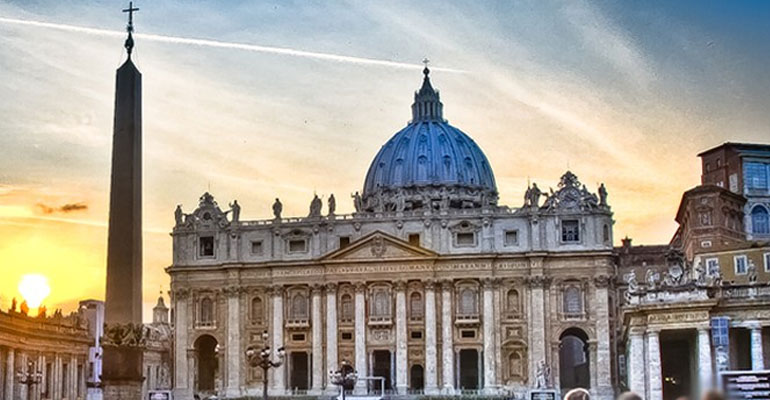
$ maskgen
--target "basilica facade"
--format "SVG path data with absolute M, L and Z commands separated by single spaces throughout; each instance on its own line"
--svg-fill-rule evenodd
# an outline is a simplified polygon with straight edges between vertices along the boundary
M 217 393 L 229 398 L 259 394 L 266 378 L 272 395 L 336 393 L 338 389 L 329 380 L 329 372 L 348 362 L 359 374 L 354 393 L 379 390 L 367 377 L 378 377 L 387 392 L 402 394 L 491 394 L 524 396 L 533 389 L 588 388 L 597 399 L 613 397 L 615 308 L 612 214 L 603 184 L 593 193 L 569 170 L 547 194 L 534 185 L 527 189 L 524 204 L 511 207 L 500 204 L 493 170 L 482 150 L 469 136 L 445 121 L 438 91 L 434 90 L 426 67 L 422 87 L 415 93 L 411 121 L 382 147 L 370 167 L 361 192 L 352 196 L 356 211 L 348 215 L 336 214 L 336 199 L 330 197 L 325 208 L 319 198 L 312 199 L 308 216 L 284 217 L 279 199 L 273 206 L 273 219 L 248 221 L 240 219 L 240 205 L 235 201 L 224 211 L 209 192 L 202 195 L 195 210 L 177 209 L 173 238 L 173 263 L 167 270 L 171 278 L 174 343 L 174 387 L 176 398 L 190 398 L 195 394 Z M 262 369 L 249 367 L 244 354 L 249 345 L 286 347 L 285 362 L 262 377 Z

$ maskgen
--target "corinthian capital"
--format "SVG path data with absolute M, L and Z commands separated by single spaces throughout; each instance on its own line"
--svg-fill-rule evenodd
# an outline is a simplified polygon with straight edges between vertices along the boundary
M 531 276 L 526 278 L 527 285 L 531 288 L 543 288 L 547 287 L 550 283 L 552 279 L 551 277 L 540 275 Z
M 610 285 L 611 281 L 611 280 L 610 276 L 606 275 L 599 275 L 594 277 L 594 285 L 598 288 L 606 288 Z

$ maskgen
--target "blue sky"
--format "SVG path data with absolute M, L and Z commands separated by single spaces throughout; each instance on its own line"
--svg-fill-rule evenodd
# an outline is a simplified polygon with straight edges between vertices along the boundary
M 291 2 L 137 1 L 135 59 L 144 75 L 146 282 L 148 305 L 167 279 L 161 269 L 171 262 L 170 230 L 176 203 L 189 211 L 208 187 L 223 205 L 237 197 L 246 219 L 268 218 L 273 198 L 281 197 L 287 215 L 304 215 L 314 191 L 325 197 L 335 192 L 341 213 L 353 210 L 347 195 L 361 188 L 369 163 L 381 145 L 407 122 L 413 91 L 420 86 L 420 61 L 427 56 L 432 60 L 434 86 L 441 90 L 446 119 L 473 137 L 486 153 L 495 172 L 503 204 L 519 206 L 528 178 L 543 187 L 554 186 L 568 166 L 591 188 L 605 181 L 615 215 L 615 241 L 628 234 L 640 243 L 667 243 L 675 227 L 673 217 L 682 192 L 699 182 L 698 152 L 725 141 L 770 142 L 770 78 L 766 71 L 770 56 L 770 3 L 757 1 L 573 1 L 389 1 L 385 2 L 299 1 Z M 120 32 L 125 27 L 124 3 L 111 1 L 0 1 L 0 148 L 5 150 L 0 158 L 0 263 L 3 273 L 39 272 L 64 281 L 75 270 L 87 278 L 52 293 L 58 301 L 102 295 L 114 73 L 125 56 Z M 233 43 L 287 48 L 289 54 L 241 49 Z M 77 211 L 44 213 L 42 204 L 55 210 L 66 204 L 86 204 Z M 416 65 L 412 68 L 363 62 L 355 57 Z M 12 296 L 15 283 L 0 287 L 0 298 Z M 203 39 L 221 42 L 219 47 L 189 40 Z M 324 53 L 326 58 L 310 57 L 296 51 Z M 43 246 L 48 254 L 32 254 Z

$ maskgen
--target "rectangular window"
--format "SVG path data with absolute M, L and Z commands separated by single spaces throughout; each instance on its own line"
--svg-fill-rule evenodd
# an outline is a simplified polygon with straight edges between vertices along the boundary
M 707 274 L 710 276 L 716 276 L 718 275 L 720 271 L 719 262 L 717 258 L 706 259 L 707 269 Z
M 305 334 L 299 333 L 297 334 L 292 334 L 292 341 L 298 342 L 302 342 L 305 341 Z
M 347 341 L 352 340 L 353 337 L 351 332 L 342 332 L 341 335 L 341 339 Z
M 735 273 L 737 275 L 743 275 L 747 273 L 747 257 L 744 255 L 739 255 L 734 257 L 734 261 Z
M 422 339 L 423 335 L 422 336 L 422 331 L 416 330 L 415 331 L 411 331 L 410 335 L 412 339 Z
M 505 239 L 504 245 L 507 246 L 514 246 L 518 245 L 518 231 L 516 230 L 512 230 L 510 231 L 506 231 L 505 234 Z
M 262 255 L 263 251 L 263 243 L 260 239 L 256 241 L 252 241 L 251 244 L 251 253 L 254 255 Z
M 214 257 L 214 236 L 206 236 L 204 237 L 200 237 L 199 242 L 199 255 L 202 257 Z
M 561 238 L 562 242 L 569 243 L 579 242 L 580 238 L 579 231 L 579 221 L 575 220 L 563 220 L 561 223 Z
M 755 162 L 746 162 L 744 165 L 744 175 L 746 188 L 750 190 L 767 190 L 768 186 L 768 165 L 763 163 Z
M 770 272 L 770 253 L 764 253 L 764 268 L 766 272 Z
M 289 252 L 292 253 L 301 252 L 305 252 L 307 249 L 307 241 L 303 239 L 295 239 L 289 241 Z
M 456 246 L 475 246 L 475 233 L 469 232 L 457 232 L 456 235 Z
M 408 235 L 408 241 L 411 245 L 416 246 L 420 246 L 420 234 L 416 233 L 413 233 Z
M 464 338 L 475 338 L 476 334 L 475 330 L 462 330 L 461 333 L 461 337 Z
M 340 236 L 339 239 L 339 248 L 342 249 L 347 247 L 350 243 L 350 237 L 348 236 Z

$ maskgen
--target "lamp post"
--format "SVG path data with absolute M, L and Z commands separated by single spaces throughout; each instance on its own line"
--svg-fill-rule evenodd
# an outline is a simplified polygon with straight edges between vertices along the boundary
M 335 385 L 340 387 L 342 395 L 342 400 L 345 400 L 345 392 L 348 387 L 352 388 L 355 384 L 358 378 L 357 373 L 350 365 L 347 361 L 343 360 L 342 364 L 339 370 L 329 372 L 330 378 L 330 382 Z
M 40 383 L 42 380 L 42 372 L 38 371 L 34 362 L 29 360 L 26 371 L 18 371 L 16 375 L 18 382 L 23 385 L 27 386 L 27 397 L 30 398 L 31 396 L 33 386 Z
M 285 356 L 285 351 L 283 346 L 277 349 L 277 359 L 271 360 L 272 352 L 270 347 L 267 343 L 268 335 L 265 330 L 262 335 L 264 344 L 261 349 L 256 345 L 249 345 L 246 350 L 245 354 L 247 361 L 251 367 L 260 367 L 263 372 L 263 399 L 268 400 L 268 370 L 271 368 L 278 367 L 283 364 Z

